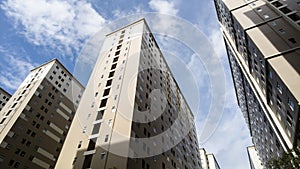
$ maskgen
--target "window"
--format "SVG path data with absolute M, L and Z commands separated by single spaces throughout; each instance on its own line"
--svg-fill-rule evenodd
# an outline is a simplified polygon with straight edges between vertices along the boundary
M 106 153 L 104 152 L 103 151 L 100 155 L 100 158 L 101 160 L 105 159 Z
M 288 118 L 292 121 L 293 121 L 293 117 L 289 111 L 287 111 L 287 118 Z
M 7 118 L 3 118 L 0 123 L 1 124 L 3 124 L 6 119 Z
M 104 141 L 104 142 L 108 142 L 109 136 L 110 135 L 106 135 Z
M 107 103 L 107 99 L 108 101 L 107 97 L 106 99 L 104 99 L 101 101 L 100 108 L 105 107 Z
M 115 57 L 113 60 L 113 62 L 117 62 L 119 57 Z
M 109 73 L 109 78 L 114 76 L 115 71 L 113 71 Z
M 122 45 L 118 45 L 117 48 L 118 51 L 120 49 Z
M 289 97 L 288 99 L 288 104 L 292 111 L 294 111 L 294 103 Z
M 293 21 L 297 21 L 296 22 L 300 20 L 300 16 L 298 15 L 296 14 L 298 13 L 294 13 L 287 16 L 292 19 Z
M 294 39 L 296 38 L 291 38 L 287 39 L 292 43 L 295 44 L 298 42 Z
M 106 89 L 104 91 L 103 97 L 108 96 L 110 91 L 110 88 Z
M 102 123 L 98 123 L 96 124 L 95 124 L 93 128 L 92 135 L 95 134 L 99 133 L 100 128 L 101 124 Z
M 281 11 L 285 14 L 292 12 L 291 11 L 289 8 L 285 7 L 278 9 Z
M 257 10 L 259 12 L 263 11 L 262 10 L 262 8 L 258 7 Z
M 277 87 L 278 91 L 282 94 L 282 87 L 277 81 Z
M 4 161 L 5 157 L 6 156 L 0 155 L 0 163 L 2 163 Z
M 115 56 L 118 56 L 120 54 L 120 50 L 115 52 Z
M 98 112 L 96 119 L 96 121 L 102 119 L 104 112 L 104 110 L 102 110 Z
M 12 107 L 10 108 L 14 108 L 15 107 L 17 103 L 14 103 Z
M 111 86 L 112 82 L 112 79 L 111 79 L 107 81 L 106 86 L 107 88 L 107 86 Z
M 280 110 L 281 108 L 281 103 L 282 103 L 281 99 L 277 96 L 277 105 Z
M 82 133 L 86 133 L 87 127 L 88 126 L 84 126 Z
M 26 153 L 27 152 L 22 151 L 20 154 L 21 157 L 24 157 Z
M 29 141 L 27 141 L 26 145 L 28 148 L 31 144 L 31 142 Z
M 111 66 L 111 70 L 115 69 L 117 65 L 117 63 L 116 63 Z
M 8 165 L 11 166 L 13 165 L 14 161 L 15 160 L 10 160 Z
M 111 128 L 112 124 L 112 119 L 109 119 L 108 123 L 108 127 L 109 125 Z
M 80 141 L 77 147 L 77 148 L 81 148 L 82 142 L 83 141 Z
M 285 34 L 287 32 L 285 30 L 281 28 L 280 30 L 279 28 L 279 32 L 282 34 Z
M 268 20 L 269 16 L 268 14 L 264 14 L 263 16 L 266 20 L 267 18 Z
M 15 152 L 15 154 L 19 154 L 21 151 L 18 147 Z
M 92 155 L 88 155 L 86 156 L 85 156 L 83 164 L 83 168 L 90 168 L 92 160 L 93 155 L 92 157 Z
M 76 161 L 77 161 L 77 157 L 75 157 L 73 161 L 72 165 L 75 165 Z
M 142 160 L 142 169 L 145 169 L 145 162 L 146 161 Z

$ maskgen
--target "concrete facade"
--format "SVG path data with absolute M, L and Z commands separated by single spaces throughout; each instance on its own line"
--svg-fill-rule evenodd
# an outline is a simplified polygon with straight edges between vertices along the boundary
M 299 89 L 300 83 L 299 69 L 300 61 L 299 53 L 300 41 L 300 25 L 299 2 L 295 1 L 273 0 L 214 0 L 218 17 L 222 30 L 227 51 L 238 102 L 250 131 L 254 145 L 264 166 L 270 159 L 280 157 L 283 152 L 300 146 L 299 111 L 300 93 Z
M 11 95 L 12 94 L 10 94 L 0 87 L 0 112 L 2 109 L 8 101 L 10 99 Z
M 33 169 L 50 169 L 55 167 L 58 158 L 71 124 L 84 89 L 82 85 L 72 76 L 58 60 L 52 60 L 32 70 L 1 111 L 0 124 L 0 168 L 4 168 L 8 169 L 12 168 Z
M 208 154 L 204 148 L 200 148 L 199 151 L 200 153 L 201 165 L 203 169 L 220 169 L 220 167 L 216 159 L 214 154 Z
M 249 146 L 248 148 L 247 146 L 247 151 L 249 160 L 250 166 L 251 169 L 263 169 L 263 166 L 260 159 L 254 146 Z
M 88 168 L 95 168 L 108 169 L 112 168 L 123 169 L 130 169 L 134 168 L 149 169 L 159 168 L 163 169 L 172 168 L 194 169 L 201 168 L 197 138 L 193 119 L 193 115 L 186 102 L 145 20 L 142 19 L 113 32 L 107 35 L 102 47 L 100 54 L 84 93 L 65 145 L 62 150 L 62 154 L 58 161 L 56 169 L 67 168 L 73 168 L 77 169 Z

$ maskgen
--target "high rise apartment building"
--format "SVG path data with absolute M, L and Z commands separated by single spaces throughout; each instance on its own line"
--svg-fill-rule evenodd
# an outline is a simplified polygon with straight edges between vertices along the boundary
M 54 168 L 74 116 L 84 88 L 64 67 L 58 60 L 53 60 L 32 70 L 20 86 L 11 97 L 0 113 L 0 168 L 7 169 L 13 168 L 32 169 L 49 169 Z
M 300 6 L 300 2 L 296 0 L 214 0 L 218 17 L 222 30 L 227 51 L 238 102 L 249 128 L 252 139 L 261 160 L 264 166 L 270 159 L 279 157 L 283 151 L 296 148 L 300 145 L 299 117 L 300 85 L 300 32 L 300 16 L 299 12 Z
M 10 99 L 11 95 L 10 94 L 0 87 L 0 112 L 2 109 L 8 101 Z
M 202 169 L 220 169 L 220 167 L 216 159 L 214 154 L 208 154 L 204 148 L 200 148 L 200 156 Z
M 200 158 L 193 116 L 159 48 L 145 20 L 142 19 L 115 31 L 107 35 L 80 104 L 77 112 L 56 167 L 58 169 L 64 168 L 69 169 L 95 168 L 108 169 L 112 168 L 123 169 L 131 169 L 135 168 L 144 169 L 152 169 L 157 168 L 164 169 L 171 168 L 194 169 L 201 168 Z
M 250 166 L 251 169 L 263 169 L 263 166 L 259 157 L 256 150 L 255 146 L 248 146 L 247 149 L 248 156 L 249 160 Z

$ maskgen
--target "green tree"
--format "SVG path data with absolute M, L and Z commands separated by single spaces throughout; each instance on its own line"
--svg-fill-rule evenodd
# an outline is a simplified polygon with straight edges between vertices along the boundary
M 300 152 L 299 148 L 295 150 L 294 153 L 297 154 L 296 156 L 290 151 L 283 153 L 280 157 L 276 159 L 271 159 L 269 162 L 268 160 L 267 167 L 269 169 L 299 169 L 300 167 L 300 160 L 299 156 Z

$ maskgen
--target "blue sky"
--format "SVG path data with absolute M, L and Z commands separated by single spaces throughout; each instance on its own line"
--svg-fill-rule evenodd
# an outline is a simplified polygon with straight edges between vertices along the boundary
M 213 1 L 209 0 L 192 0 L 188 1 L 178 0 L 173 1 L 161 0 L 142 1 L 136 0 L 127 1 L 123 0 L 116 1 L 80 0 L 69 0 L 65 1 L 53 0 L 28 0 L 24 1 L 12 0 L 3 0 L 0 4 L 0 86 L 12 94 L 32 68 L 52 59 L 57 58 L 84 83 L 88 78 L 88 74 L 76 74 L 78 64 L 77 59 L 84 56 L 82 50 L 89 39 L 108 25 L 113 25 L 125 18 L 138 15 L 142 16 L 146 13 L 163 14 L 170 15 L 174 18 L 179 18 L 190 25 L 196 28 L 202 39 L 197 42 L 191 32 L 187 32 L 183 29 L 173 29 L 188 38 L 192 44 L 183 44 L 180 40 L 168 37 L 168 30 L 172 24 L 170 20 L 163 20 L 163 22 L 149 22 L 150 29 L 155 32 L 162 33 L 156 35 L 157 40 L 165 55 L 175 77 L 196 115 L 195 119 L 201 147 L 206 148 L 207 152 L 214 153 L 222 169 L 234 169 L 249 168 L 246 149 L 251 143 L 248 129 L 237 105 L 228 63 L 221 32 L 216 17 Z M 224 106 L 219 110 L 219 114 L 209 114 L 212 106 L 216 105 L 219 100 L 212 97 L 214 82 L 214 74 L 220 73 L 224 73 L 223 91 L 216 91 L 222 94 L 219 98 L 226 98 Z M 207 67 L 205 57 L 216 58 L 220 63 L 220 67 L 212 70 Z M 84 57 L 87 69 L 91 71 L 95 57 L 89 60 Z M 202 140 L 204 126 L 210 128 L 209 136 Z M 198 46 L 203 52 L 195 52 L 191 46 Z M 191 76 L 184 76 L 187 72 Z

